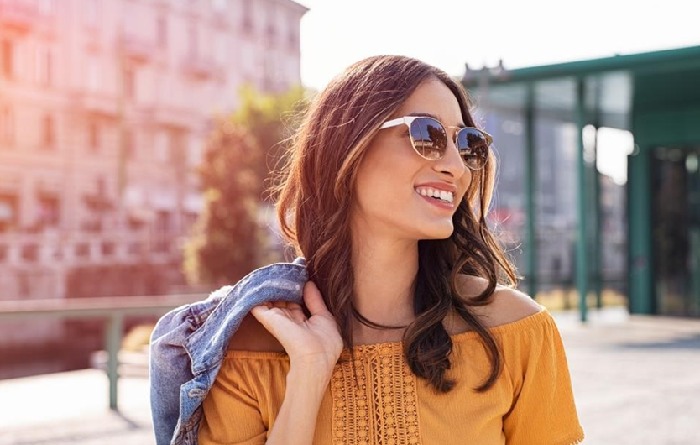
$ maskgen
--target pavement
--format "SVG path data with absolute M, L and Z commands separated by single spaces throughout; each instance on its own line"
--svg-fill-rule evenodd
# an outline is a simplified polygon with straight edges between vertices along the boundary
M 582 326 L 575 313 L 553 313 L 565 344 L 579 416 L 586 434 L 585 445 L 700 445 L 700 320 L 665 317 L 630 316 L 622 309 L 608 309 L 601 311 L 590 310 L 588 323 Z M 148 380 L 143 373 L 130 373 L 119 380 L 120 412 L 108 410 L 108 380 L 98 368 L 0 381 L 0 445 L 59 445 L 70 444 L 93 445 L 154 445 L 148 405 Z

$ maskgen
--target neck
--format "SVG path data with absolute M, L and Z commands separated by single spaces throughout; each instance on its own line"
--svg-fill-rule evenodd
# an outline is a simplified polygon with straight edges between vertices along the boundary
M 418 269 L 418 257 L 417 240 L 405 240 L 369 239 L 365 238 L 356 242 L 353 247 L 354 303 L 356 310 L 369 321 L 388 326 L 405 326 L 414 320 L 413 300 L 415 279 Z M 397 333 L 380 334 L 381 330 L 368 327 L 355 320 L 352 325 L 355 338 L 385 336 L 395 336 Z

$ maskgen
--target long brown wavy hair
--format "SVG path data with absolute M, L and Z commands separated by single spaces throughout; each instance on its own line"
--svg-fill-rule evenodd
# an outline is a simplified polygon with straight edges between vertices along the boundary
M 464 123 L 468 126 L 476 126 L 470 110 L 472 105 L 465 90 L 442 70 L 410 57 L 389 55 L 370 57 L 355 63 L 335 78 L 314 98 L 292 142 L 278 191 L 277 212 L 283 233 L 299 255 L 306 258 L 309 278 L 317 284 L 330 311 L 337 321 L 345 346 L 352 349 L 352 332 L 354 281 L 351 246 L 350 212 L 354 201 L 356 176 L 368 145 L 384 122 L 393 114 L 423 81 L 436 77 L 451 90 L 459 103 Z M 489 377 L 476 389 L 479 393 L 488 390 L 495 382 L 502 368 L 502 357 L 494 337 L 472 312 L 469 307 L 490 304 L 496 283 L 516 284 L 515 270 L 491 233 L 485 220 L 495 181 L 495 157 L 491 155 L 485 167 L 473 173 L 471 184 L 453 217 L 454 231 L 448 239 L 418 241 L 419 265 L 415 283 L 414 308 L 416 319 L 404 332 L 403 346 L 407 361 L 414 375 L 427 380 L 438 392 L 448 392 L 455 383 L 445 375 L 450 366 L 451 339 L 442 322 L 452 309 L 480 336 L 491 365 Z M 480 295 L 468 297 L 460 294 L 458 280 L 460 274 L 482 277 L 488 284 Z

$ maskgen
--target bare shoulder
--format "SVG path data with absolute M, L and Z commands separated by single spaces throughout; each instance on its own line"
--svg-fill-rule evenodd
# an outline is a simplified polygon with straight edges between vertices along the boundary
M 248 314 L 243 320 L 239 328 L 234 334 L 231 339 L 228 346 L 228 350 L 233 350 L 257 352 L 285 352 L 285 350 L 276 338 L 261 324 L 255 318 L 252 314 Z
M 493 301 L 489 306 L 488 317 L 490 322 L 486 325 L 498 326 L 514 322 L 530 316 L 542 311 L 543 307 L 536 302 L 528 295 L 516 289 L 504 286 L 497 286 L 494 295 Z
M 485 327 L 490 328 L 518 321 L 535 314 L 543 310 L 543 307 L 536 302 L 528 295 L 516 289 L 507 286 L 497 285 L 492 298 L 491 303 L 485 306 L 470 306 L 470 310 L 476 315 Z M 480 277 L 461 275 L 459 281 L 460 292 L 467 298 L 479 295 L 487 287 L 487 280 Z

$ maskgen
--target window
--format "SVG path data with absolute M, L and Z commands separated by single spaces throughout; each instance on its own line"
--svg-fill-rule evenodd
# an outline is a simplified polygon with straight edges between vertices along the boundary
M 100 91 L 101 81 L 101 76 L 100 69 L 99 60 L 92 58 L 88 58 L 86 65 L 86 73 L 87 79 L 86 86 L 88 91 L 92 92 L 96 92 Z
M 44 148 L 52 148 L 55 144 L 56 140 L 55 135 L 55 126 L 53 118 L 49 115 L 45 115 L 43 119 L 43 139 L 42 141 Z
M 14 116 L 12 110 L 9 106 L 2 106 L 0 109 L 0 145 L 0 150 L 6 145 L 14 143 Z
M 38 257 L 38 245 L 34 243 L 30 244 L 24 244 L 21 249 L 21 258 L 26 262 L 32 263 L 37 261 Z
M 43 229 L 47 228 L 58 227 L 60 220 L 60 201 L 58 195 L 51 193 L 41 193 L 38 197 L 38 202 L 36 220 L 35 222 L 38 229 Z
M 269 17 L 266 28 L 266 42 L 268 46 L 273 46 L 276 44 L 276 40 L 277 32 L 274 21 L 274 17 Z
M 0 233 L 9 231 L 17 227 L 19 214 L 18 198 L 16 194 L 0 193 Z
M 9 79 L 13 78 L 14 72 L 14 48 L 13 43 L 9 40 L 3 40 L 0 46 L 0 54 L 2 66 L 0 67 L 2 76 Z
M 157 19 L 156 28 L 157 26 L 157 36 L 158 42 L 160 47 L 163 48 L 167 47 L 168 37 L 168 26 L 167 19 L 164 15 L 160 15 Z
M 123 93 L 125 98 L 130 99 L 134 99 L 136 96 L 136 74 L 134 69 L 125 69 L 123 72 Z
M 45 53 L 44 80 L 46 85 L 52 85 L 53 81 L 53 57 L 50 50 Z
M 36 51 L 36 79 L 38 83 L 45 85 L 52 85 L 53 69 L 53 59 L 51 51 L 49 49 L 38 47 Z
M 158 210 L 156 213 L 156 217 L 154 227 L 157 232 L 166 232 L 170 229 L 172 220 L 172 216 L 171 212 L 164 210 Z
M 198 54 L 198 37 L 197 28 L 193 22 L 189 27 L 188 55 L 193 56 Z
M 91 120 L 88 124 L 88 146 L 91 152 L 98 152 L 100 147 L 100 128 L 98 120 Z
M 214 52 L 215 62 L 220 66 L 226 65 L 227 55 L 227 46 L 226 35 L 222 33 L 217 33 L 214 37 Z
M 292 23 L 289 28 L 288 35 L 288 45 L 289 49 L 293 50 L 297 50 L 299 42 L 298 41 L 298 32 L 296 26 Z
M 241 25 L 244 32 L 247 33 L 252 34 L 254 30 L 253 27 L 252 12 L 251 10 L 252 6 L 250 0 L 243 0 L 241 5 L 242 9 L 241 13 L 242 19 L 242 23 Z
M 169 152 L 170 162 L 177 167 L 182 167 L 185 160 L 184 157 L 186 156 L 185 147 L 185 138 L 183 133 L 178 131 L 171 131 L 169 134 Z
M 203 147 L 201 143 L 193 138 L 190 137 L 188 147 L 188 157 L 187 161 L 188 165 L 192 166 L 196 166 L 200 164 L 203 154 Z
M 134 133 L 130 130 L 127 129 L 123 131 L 123 142 L 122 146 L 123 152 L 123 159 L 127 159 L 129 160 L 134 159 L 135 155 L 134 138 Z
M 156 135 L 155 140 L 155 157 L 157 161 L 162 162 L 168 162 L 170 158 L 169 152 L 169 148 L 168 144 L 169 142 L 167 133 L 161 131 Z

